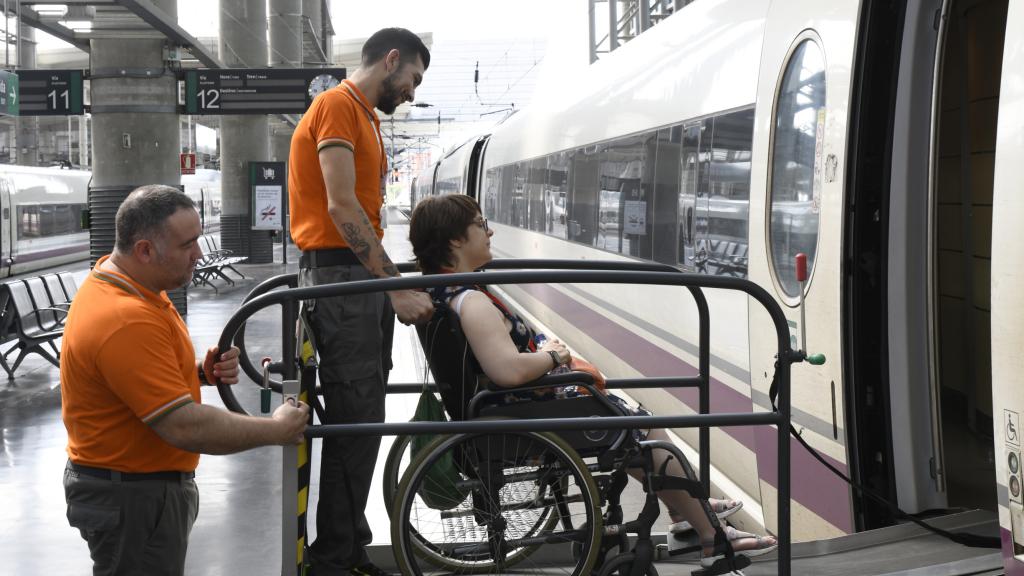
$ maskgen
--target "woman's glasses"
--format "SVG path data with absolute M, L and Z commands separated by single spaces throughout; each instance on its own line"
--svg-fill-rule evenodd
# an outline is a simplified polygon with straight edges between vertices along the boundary
M 486 218 L 482 218 L 478 220 L 473 220 L 473 223 L 482 228 L 484 232 L 489 232 L 488 220 Z

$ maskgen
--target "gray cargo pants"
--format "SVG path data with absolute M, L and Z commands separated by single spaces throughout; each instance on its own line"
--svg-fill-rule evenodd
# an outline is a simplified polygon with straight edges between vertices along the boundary
M 313 333 L 319 360 L 319 379 L 322 387 L 327 424 L 384 422 L 385 389 L 391 366 L 391 351 L 394 327 L 394 313 L 386 293 L 374 293 L 321 299 L 306 303 L 305 313 Z M 310 547 L 310 560 L 316 574 L 330 574 L 369 562 L 365 549 L 373 540 L 365 512 L 380 444 L 380 437 L 324 439 L 322 446 L 319 496 L 316 521 L 317 537 Z M 371 279 L 369 272 L 361 265 L 299 269 L 299 286 L 308 286 Z
M 198 514 L 199 494 L 194 480 L 167 481 L 161 480 L 125 482 L 95 478 L 66 468 L 63 481 L 67 505 L 67 517 L 70 525 L 78 529 L 88 545 L 93 563 L 93 576 L 133 576 L 142 574 L 156 576 L 180 576 L 184 574 L 188 537 Z

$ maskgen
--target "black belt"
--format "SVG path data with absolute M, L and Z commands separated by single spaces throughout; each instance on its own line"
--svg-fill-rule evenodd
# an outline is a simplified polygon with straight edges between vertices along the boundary
M 363 265 L 351 249 L 347 248 L 334 248 L 332 249 L 321 249 L 317 250 L 303 251 L 300 257 L 299 264 L 300 268 L 320 268 L 334 266 L 348 266 Z
M 67 468 L 77 473 L 106 480 L 132 482 L 133 481 L 159 481 L 178 482 L 195 478 L 195 472 L 164 471 L 145 473 L 131 473 L 101 468 L 86 466 L 69 461 Z

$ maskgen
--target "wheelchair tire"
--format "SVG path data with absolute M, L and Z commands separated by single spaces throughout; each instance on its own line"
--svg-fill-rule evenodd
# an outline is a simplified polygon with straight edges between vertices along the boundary
M 438 437 L 410 463 L 398 487 L 392 510 L 392 542 L 398 565 L 403 574 L 433 574 L 436 566 L 446 573 L 501 573 L 514 564 L 529 564 L 530 555 L 546 545 L 551 554 L 542 554 L 545 564 L 572 565 L 567 574 L 589 575 L 599 556 L 602 530 L 598 489 L 586 465 L 574 450 L 560 438 L 550 433 L 510 432 L 506 433 L 476 433 Z M 459 483 L 471 490 L 461 507 L 446 512 L 429 509 L 418 494 L 425 488 L 432 465 L 450 450 L 457 458 L 461 472 Z M 511 457 L 497 457 L 509 450 L 495 450 L 493 446 L 512 447 L 518 453 Z M 578 543 L 582 553 L 575 559 L 572 551 L 572 543 Z M 501 484 L 496 491 L 489 488 L 496 482 Z
M 384 504 L 390 520 L 392 516 L 392 506 L 403 471 L 402 464 L 408 458 L 411 436 L 396 436 L 388 453 L 383 472 L 382 487 Z

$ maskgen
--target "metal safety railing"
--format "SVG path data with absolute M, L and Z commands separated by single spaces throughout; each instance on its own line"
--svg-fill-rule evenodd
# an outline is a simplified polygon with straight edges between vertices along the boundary
M 790 364 L 805 360 L 805 352 L 791 349 L 787 321 L 780 306 L 765 289 L 746 279 L 681 273 L 675 268 L 655 263 L 565 260 L 500 260 L 489 263 L 485 272 L 419 276 L 370 280 L 298 288 L 296 275 L 276 276 L 258 285 L 228 321 L 217 344 L 224 351 L 234 343 L 242 350 L 240 365 L 245 373 L 257 383 L 264 377 L 252 364 L 244 350 L 244 324 L 254 313 L 274 305 L 282 306 L 282 358 L 287 360 L 275 365 L 275 371 L 283 376 L 283 381 L 295 380 L 297 373 L 295 328 L 300 301 L 384 291 L 470 285 L 559 284 L 622 284 L 676 286 L 687 288 L 696 303 L 699 320 L 699 372 L 698 376 L 650 380 L 648 386 L 643 379 L 609 380 L 608 388 L 664 387 L 669 386 L 694 387 L 699 391 L 699 414 L 681 416 L 629 416 L 594 418 L 552 418 L 510 421 L 413 422 L 368 424 L 312 425 L 307 428 L 307 438 L 467 433 L 472 432 L 543 431 L 650 428 L 700 428 L 700 478 L 706 492 L 709 487 L 710 451 L 709 428 L 714 427 L 762 425 L 777 425 L 778 476 L 777 480 L 778 540 L 778 574 L 789 574 L 791 557 L 790 496 Z M 776 333 L 778 399 L 775 412 L 711 414 L 709 393 L 710 371 L 710 317 L 703 288 L 743 291 L 762 305 L 771 317 Z M 234 411 L 245 413 L 229 385 L 217 386 L 226 407 Z M 388 392 L 421 392 L 422 384 L 388 385 Z M 270 381 L 270 387 L 281 392 L 282 382 Z M 411 265 L 400 265 L 401 271 L 410 271 Z M 512 267 L 534 269 L 509 271 Z

